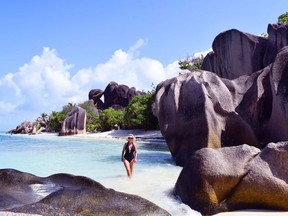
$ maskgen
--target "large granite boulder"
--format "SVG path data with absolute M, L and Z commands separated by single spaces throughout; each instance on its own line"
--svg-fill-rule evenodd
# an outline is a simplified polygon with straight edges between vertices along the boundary
M 129 88 L 128 86 L 124 85 L 119 85 L 118 83 L 111 81 L 107 86 L 104 91 L 104 104 L 105 108 L 108 108 L 113 106 L 116 105 L 123 107 L 127 107 L 129 103 L 134 96 L 141 95 L 141 93 L 134 88 Z
M 288 140 L 288 106 L 287 101 L 288 75 L 288 46 L 282 48 L 275 58 L 274 62 L 263 69 L 248 76 L 241 76 L 237 79 L 231 80 L 220 78 L 214 73 L 203 71 L 199 71 L 181 75 L 158 84 L 156 91 L 155 109 L 159 122 L 161 132 L 166 140 L 170 150 L 178 165 L 184 166 L 188 158 L 197 150 L 204 147 L 214 147 L 233 146 L 243 144 L 247 144 L 261 148 L 265 147 L 268 142 L 275 142 Z
M 86 133 L 86 110 L 80 107 L 75 107 L 68 115 L 68 117 L 66 117 L 62 124 L 61 129 L 59 133 L 60 136 L 67 135 L 81 134 Z
M 216 74 L 205 71 L 198 71 L 187 74 L 184 74 L 169 80 L 164 81 L 157 86 L 156 90 L 155 109 L 159 123 L 161 132 L 167 143 L 173 157 L 178 165 L 184 166 L 186 162 L 194 152 L 202 148 L 207 147 L 218 148 L 224 146 L 233 146 L 245 143 L 250 145 L 259 147 L 259 142 L 250 125 L 237 113 L 235 109 L 243 99 L 243 95 L 252 84 L 254 80 L 249 81 L 249 77 L 243 77 L 233 81 L 225 80 L 220 79 Z M 256 97 L 254 103 L 258 103 Z
M 192 208 L 200 212 L 204 215 L 209 215 L 224 211 L 228 211 L 253 208 L 260 209 L 288 210 L 288 175 L 287 171 L 288 155 L 288 142 L 280 142 L 278 143 L 270 143 L 261 152 L 257 148 L 246 145 L 242 145 L 235 147 L 227 147 L 218 149 L 204 148 L 196 152 L 182 170 L 175 186 L 175 194 L 180 196 L 181 200 Z
M 233 29 L 220 33 L 214 40 L 212 45 L 213 51 L 207 55 L 204 59 L 201 69 L 214 72 L 219 76 L 223 78 L 233 79 L 238 77 L 242 75 L 249 75 L 267 66 L 263 64 L 263 60 L 265 53 L 267 44 L 267 40 L 266 38 L 245 33 L 235 29 Z
M 0 172 L 0 211 L 8 211 L 18 213 L 37 214 L 45 216 L 56 215 L 54 216 L 71 215 L 85 215 L 89 216 L 94 215 L 148 215 L 170 215 L 169 213 L 152 203 L 138 196 L 117 192 L 111 189 L 108 189 L 99 183 L 86 177 L 67 174 L 56 174 L 44 178 L 10 169 L 2 169 Z
M 263 130 L 261 132 L 265 142 L 276 142 L 281 141 L 288 140 L 288 95 L 287 91 L 288 87 L 288 46 L 282 48 L 276 56 L 274 61 L 271 65 L 271 68 L 269 72 L 269 75 L 264 73 L 263 76 L 269 77 L 271 89 L 263 88 L 261 91 L 267 92 L 266 99 L 272 97 L 262 104 L 259 104 L 271 115 L 267 116 L 265 122 L 260 122 L 260 124 L 263 123 L 262 126 Z

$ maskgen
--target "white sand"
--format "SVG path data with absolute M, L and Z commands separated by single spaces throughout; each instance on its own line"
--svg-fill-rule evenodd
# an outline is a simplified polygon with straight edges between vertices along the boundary
M 125 139 L 129 134 L 133 134 L 136 138 L 137 139 L 164 139 L 160 131 L 158 130 L 147 130 L 149 131 L 141 130 L 113 130 L 111 131 L 95 133 L 93 133 L 79 134 L 74 136 L 80 137 L 84 137 L 103 138 L 108 138 Z

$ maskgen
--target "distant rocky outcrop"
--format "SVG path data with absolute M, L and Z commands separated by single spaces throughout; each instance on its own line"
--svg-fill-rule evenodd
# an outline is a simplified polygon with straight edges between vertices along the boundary
M 38 124 L 35 122 L 25 121 L 23 122 L 14 129 L 11 130 L 7 133 L 20 134 L 30 134 L 35 133 L 35 126 Z
M 81 215 L 85 216 L 98 215 L 152 215 L 170 215 L 169 213 L 152 203 L 138 196 L 117 192 L 112 189 L 108 189 L 99 183 L 86 177 L 67 174 L 57 174 L 44 178 L 15 170 L 9 169 L 2 169 L 0 172 L 0 211 L 8 211 L 17 213 L 36 214 L 45 216 L 56 215 L 54 216 L 71 215 Z
M 288 155 L 288 142 L 281 142 L 279 143 L 269 143 L 261 152 L 257 148 L 246 145 L 242 145 L 235 147 L 227 147 L 218 149 L 204 148 L 196 152 L 182 170 L 175 187 L 175 194 L 180 196 L 181 200 L 192 208 L 200 212 L 204 215 L 209 215 L 224 211 L 230 211 L 242 209 L 257 209 L 288 210 L 288 175 L 287 171 Z
M 113 81 L 111 81 L 106 87 L 104 91 L 100 89 L 91 89 L 88 96 L 89 100 L 93 100 L 95 105 L 98 109 L 102 110 L 106 109 L 110 107 L 115 107 L 118 109 L 122 109 L 126 107 L 134 96 L 142 95 L 143 93 L 139 91 L 138 91 L 133 87 L 128 87 L 127 85 L 119 84 Z M 104 103 L 101 99 L 102 96 L 104 96 Z
M 180 75 L 177 77 L 164 81 L 157 86 L 156 93 L 155 110 L 158 118 L 161 131 L 177 164 L 183 166 L 194 152 L 204 147 L 211 147 L 216 148 L 226 146 L 231 146 L 240 145 L 245 143 L 262 149 L 269 142 L 275 142 L 288 140 L 288 115 L 287 111 L 288 103 L 287 93 L 288 83 L 288 47 L 283 47 L 274 58 L 272 63 L 262 69 L 258 57 L 254 56 L 258 52 L 260 60 L 264 58 L 263 52 L 258 51 L 252 55 L 249 50 L 250 59 L 247 64 L 243 59 L 242 65 L 243 74 L 247 74 L 232 80 L 221 78 L 215 73 L 204 71 L 197 71 L 187 74 Z M 239 68 L 232 65 L 240 65 L 237 58 L 233 58 L 233 49 L 228 49 L 225 54 L 225 46 L 232 47 L 233 40 L 228 40 L 228 44 L 222 43 L 223 48 L 222 61 L 233 66 L 229 68 Z M 248 36 L 258 40 L 260 38 L 245 34 L 246 40 Z M 237 31 L 233 31 L 228 34 L 241 34 Z M 236 37 L 234 43 L 238 43 L 238 37 Z M 250 63 L 258 65 L 254 67 Z M 245 56 L 244 50 L 241 55 Z M 261 69 L 256 71 L 252 68 Z
M 104 91 L 100 89 L 93 89 L 89 91 L 88 95 L 88 99 L 87 103 L 92 103 L 96 108 L 91 110 L 98 116 L 100 115 L 101 111 L 111 107 L 111 108 L 123 110 L 127 106 L 134 96 L 143 95 L 143 92 L 137 90 L 133 87 L 128 87 L 128 86 L 111 81 L 107 86 Z M 84 111 L 81 107 L 77 107 L 71 111 L 63 122 L 62 122 L 60 131 L 52 131 L 47 124 L 48 123 L 41 118 L 34 122 L 26 121 L 22 123 L 14 129 L 7 132 L 8 133 L 15 134 L 19 133 L 26 134 L 34 134 L 42 132 L 59 132 L 59 136 L 65 135 L 69 135 L 85 133 L 86 123 L 86 113 L 84 116 Z M 100 99 L 104 96 L 104 102 Z
M 134 96 L 142 94 L 133 87 L 131 88 L 125 85 L 120 85 L 112 81 L 107 86 L 103 92 L 101 89 L 93 89 L 89 91 L 88 97 L 89 101 L 93 102 L 95 106 L 94 112 L 99 115 L 101 111 L 110 107 L 117 109 L 122 109 L 126 107 Z M 69 135 L 86 133 L 86 112 L 82 107 L 77 107 L 70 112 L 63 122 L 61 129 L 59 133 L 60 136 L 65 135 Z M 104 104 L 101 98 L 102 96 L 104 96 Z
M 41 132 L 51 132 L 50 128 L 49 128 L 45 122 L 41 120 L 36 120 L 38 121 L 32 121 L 34 122 L 29 121 L 25 121 L 23 122 L 14 129 L 11 130 L 6 133 L 15 134 L 30 134 L 34 135 Z
M 130 88 L 128 86 L 124 85 L 119 85 L 118 83 L 114 82 L 110 82 L 107 86 L 104 91 L 104 107 L 107 108 L 115 106 L 119 106 L 123 108 L 128 106 L 129 103 L 134 96 L 141 95 L 141 92 L 136 90 L 134 87 Z
M 60 136 L 66 135 L 70 135 L 81 134 L 86 133 L 86 110 L 80 107 L 75 107 L 68 115 L 68 117 L 66 117 L 62 124 L 61 129 L 59 133 Z

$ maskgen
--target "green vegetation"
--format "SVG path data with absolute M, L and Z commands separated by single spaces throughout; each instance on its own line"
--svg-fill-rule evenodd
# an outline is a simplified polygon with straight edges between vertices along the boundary
M 86 110 L 87 119 L 86 124 L 86 131 L 89 132 L 102 131 L 106 131 L 111 130 L 116 123 L 120 128 L 129 129 L 143 129 L 147 130 L 152 129 L 159 129 L 157 118 L 153 115 L 152 108 L 153 103 L 155 98 L 155 89 L 142 96 L 137 96 L 133 97 L 129 104 L 124 111 L 111 108 L 101 111 L 99 117 L 95 107 L 93 103 L 89 102 L 85 102 L 77 105 Z M 76 104 L 68 103 L 67 105 L 63 106 L 62 111 L 59 112 L 53 111 L 49 116 L 46 114 L 41 115 L 42 119 L 46 119 L 45 120 L 52 131 L 59 132 L 61 128 L 62 123 L 72 109 L 76 107 Z
M 124 115 L 124 119 L 125 127 L 131 129 L 157 129 L 158 127 L 158 122 L 157 118 L 153 115 L 152 109 L 152 105 L 154 101 L 155 97 L 155 93 L 151 93 L 143 96 L 137 96 L 133 97 L 129 104 L 126 108 Z
M 86 110 L 86 114 L 87 118 L 86 123 L 86 131 L 89 132 L 93 132 L 100 129 L 101 127 L 99 120 L 99 117 L 96 108 L 94 104 L 88 101 L 89 102 L 86 102 L 79 104 L 80 107 Z
M 188 70 L 192 72 L 192 71 L 196 71 L 201 69 L 204 59 L 204 56 L 202 55 L 199 57 L 186 57 L 185 59 L 179 60 L 178 65 L 179 63 L 179 68 L 182 70 Z
M 106 131 L 111 130 L 114 125 L 116 124 L 120 126 L 120 128 L 123 124 L 123 111 L 121 110 L 116 110 L 112 108 L 109 108 L 102 111 L 99 117 L 99 122 L 101 129 L 101 131 Z
M 52 131 L 59 132 L 61 128 L 61 125 L 64 120 L 67 116 L 67 114 L 71 111 L 76 107 L 76 104 L 68 103 L 67 105 L 63 106 L 62 111 L 58 112 L 54 111 L 50 114 L 48 120 L 46 121 L 48 126 L 49 126 Z
M 281 23 L 288 24 L 288 12 L 286 12 L 284 13 L 278 17 L 278 23 Z
M 62 111 L 60 112 L 53 111 L 50 115 L 48 121 L 47 120 L 47 124 L 51 129 L 52 131 L 59 132 L 61 128 L 61 125 L 64 120 L 66 117 L 66 116 Z
M 268 36 L 268 33 L 263 33 L 259 36 L 266 38 L 268 38 L 269 34 Z

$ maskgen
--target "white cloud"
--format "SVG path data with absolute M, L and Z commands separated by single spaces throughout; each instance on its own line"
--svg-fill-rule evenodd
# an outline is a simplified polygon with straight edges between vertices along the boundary
M 9 73 L 5 75 L 3 79 L 0 79 L 0 88 L 6 87 L 11 88 L 12 88 L 12 89 L 16 95 L 16 96 L 20 96 L 21 92 L 21 90 L 13 81 L 13 77 L 15 76 L 11 73 Z M 5 90 L 4 91 L 5 93 Z
M 0 110 L 5 111 L 3 112 L 8 112 L 15 109 L 17 106 L 17 104 L 5 103 L 7 102 L 0 101 Z
M 43 113 L 46 109 L 51 112 L 51 108 L 56 108 L 60 104 L 64 102 L 75 94 L 75 89 L 70 79 L 69 69 L 71 69 L 73 65 L 66 64 L 64 60 L 58 57 L 55 50 L 48 48 L 44 48 L 42 54 L 34 56 L 29 63 L 25 63 L 15 74 L 9 73 L 2 79 L 0 79 L 0 88 L 2 88 L 9 92 L 9 96 L 4 99 L 1 95 L 1 99 L 4 104 L 12 103 L 17 105 L 10 106 L 11 112 L 13 109 L 20 108 L 30 110 L 38 110 L 43 109 Z M 0 110 L 3 110 L 1 106 Z
M 199 58 L 203 56 L 204 58 L 210 51 L 211 53 L 212 49 L 211 47 L 209 50 L 198 52 L 194 53 L 193 58 Z
M 73 77 L 69 71 L 73 66 L 58 56 L 55 49 L 51 49 L 47 47 L 43 48 L 42 54 L 32 57 L 31 61 L 22 65 L 16 73 L 10 73 L 0 79 L 0 113 L 16 115 L 15 112 L 20 115 L 25 113 L 24 118 L 31 118 L 23 120 L 35 120 L 42 112 L 49 113 L 54 110 L 59 110 L 69 102 L 77 103 L 82 102 L 88 99 L 88 92 L 92 89 L 99 88 L 104 90 L 108 83 L 112 81 L 134 87 L 138 90 L 151 90 L 151 84 L 157 85 L 160 82 L 179 74 L 178 60 L 165 67 L 162 63 L 157 60 L 145 57 L 138 57 L 140 52 L 139 49 L 147 43 L 147 40 L 140 39 L 126 51 L 120 49 L 115 51 L 109 60 L 103 63 L 98 64 L 94 67 L 80 69 Z M 4 115 L 0 115 L 0 119 L 4 119 Z M 8 118 L 13 120 L 13 115 Z M 19 124 L 22 122 L 16 122 L 15 125 Z
M 133 54 L 137 56 L 138 53 L 139 55 L 139 52 L 138 52 L 140 48 L 148 43 L 148 41 L 146 38 L 145 40 L 141 38 L 134 44 L 134 45 L 129 48 L 128 53 L 129 53 Z
M 89 86 L 89 89 L 96 88 L 105 88 L 110 81 L 114 81 L 120 84 L 125 84 L 130 87 L 134 87 L 139 90 L 151 90 L 151 86 L 152 82 L 155 85 L 164 80 L 173 76 L 176 76 L 179 72 L 178 62 L 176 61 L 166 67 L 163 66 L 162 63 L 157 60 L 145 57 L 137 58 L 138 49 L 146 43 L 144 40 L 141 39 L 126 52 L 122 50 L 116 50 L 112 56 L 107 62 L 100 64 L 96 65 L 95 68 L 91 68 L 81 69 L 72 79 L 74 83 L 79 83 L 82 87 Z

